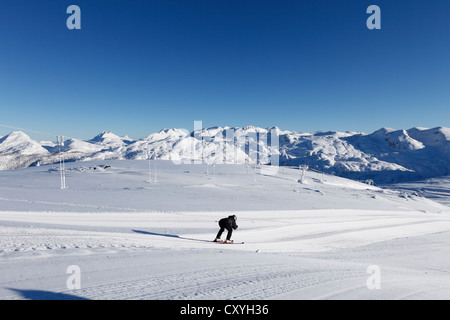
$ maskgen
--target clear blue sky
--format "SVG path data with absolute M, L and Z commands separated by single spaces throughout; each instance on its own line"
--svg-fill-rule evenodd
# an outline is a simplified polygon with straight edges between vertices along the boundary
M 381 127 L 397 128 L 450 126 L 450 2 L 441 0 L 414 1 L 398 0 L 297 0 L 293 1 L 273 0 L 88 0 L 42 0 L 38 1 L 0 0 L 0 124 L 88 139 L 105 129 L 137 139 L 164 128 L 182 128 L 193 130 L 193 120 L 202 120 L 205 127 L 254 125 L 264 127 L 277 125 L 282 129 L 301 131 L 346 130 L 371 132 Z M 381 8 L 382 30 L 367 30 L 367 7 L 373 3 Z M 75 4 L 81 7 L 81 30 L 66 29 L 67 6 Z M 0 127 L 0 136 L 13 130 Z

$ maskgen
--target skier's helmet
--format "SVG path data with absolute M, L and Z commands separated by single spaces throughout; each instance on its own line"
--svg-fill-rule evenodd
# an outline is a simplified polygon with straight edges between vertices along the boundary
M 237 218 L 236 215 L 232 215 L 228 217 L 231 218 L 233 218 L 236 222 Z

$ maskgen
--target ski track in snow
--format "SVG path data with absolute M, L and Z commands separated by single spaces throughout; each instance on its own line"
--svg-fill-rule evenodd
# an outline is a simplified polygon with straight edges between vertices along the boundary
M 181 274 L 165 274 L 158 277 L 135 279 L 105 284 L 89 289 L 80 290 L 79 295 L 88 298 L 96 298 L 107 292 L 103 297 L 107 299 L 185 299 L 189 300 L 208 299 L 264 299 L 295 290 L 301 287 L 313 286 L 320 283 L 326 275 L 316 273 L 311 280 L 311 275 L 306 272 L 297 268 L 276 265 L 266 266 L 252 265 L 254 266 L 237 266 L 232 269 L 232 281 L 228 277 L 219 278 L 217 274 L 221 268 L 203 269 Z
M 278 226 L 266 228 L 267 218 L 250 230 L 235 231 L 239 236 L 245 238 L 247 232 L 260 242 L 236 246 L 226 246 L 206 241 L 202 233 L 176 235 L 168 233 L 146 232 L 144 227 L 138 232 L 126 232 L 127 228 L 150 222 L 176 228 L 189 216 L 198 216 L 198 220 L 207 219 L 207 213 L 145 214 L 140 215 L 134 214 L 127 220 L 128 213 L 94 216 L 84 215 L 83 226 L 77 226 L 76 214 L 59 213 L 0 213 L 1 220 L 16 223 L 27 220 L 31 223 L 41 220 L 48 221 L 50 216 L 55 220 L 45 228 L 0 227 L 1 248 L 11 248 L 2 252 L 3 259 L 0 269 L 8 271 L 7 262 L 21 261 L 21 251 L 33 263 L 43 264 L 47 261 L 56 261 L 50 270 L 50 278 L 57 268 L 61 274 L 71 264 L 92 264 L 91 259 L 97 260 L 93 271 L 87 271 L 87 277 L 94 279 L 103 272 L 102 280 L 87 281 L 80 290 L 73 291 L 77 296 L 89 299 L 254 299 L 290 299 L 301 298 L 334 299 L 358 297 L 380 298 L 369 294 L 365 282 L 367 276 L 365 268 L 371 263 L 360 264 L 333 258 L 333 253 L 340 250 L 357 250 L 362 246 L 392 241 L 401 238 L 427 236 L 442 232 L 450 234 L 450 217 L 444 214 L 430 214 L 406 212 L 349 211 L 345 214 L 337 214 L 331 210 L 313 212 L 279 212 Z M 435 297 L 437 288 L 433 280 L 423 283 L 423 289 L 407 293 L 403 290 L 389 292 L 388 297 L 405 299 L 430 296 Z M 1 280 L 5 292 L 0 292 L 1 299 L 19 299 L 24 297 L 19 294 L 13 296 L 8 289 L 23 283 L 21 276 Z M 112 225 L 126 224 L 126 228 L 92 232 L 83 229 L 100 225 L 109 220 Z M 411 280 L 400 282 L 397 276 L 388 284 L 409 288 Z M 65 279 L 63 275 L 59 286 L 46 288 L 50 292 L 71 292 L 61 287 Z M 49 277 L 37 271 L 26 282 L 36 284 L 34 280 Z M 448 274 L 449 270 L 441 266 L 432 272 Z M 294 214 L 300 217 L 288 226 L 286 221 Z M 299 235 L 293 239 L 289 235 L 288 229 L 296 230 Z M 121 263 L 112 262 L 105 258 L 104 251 Z M 87 254 L 73 255 L 78 250 L 87 250 Z M 314 254 L 323 254 L 322 259 L 315 260 Z M 243 212 L 251 217 L 260 213 Z M 67 215 L 66 226 L 61 225 Z M 448 290 L 439 293 L 447 296 Z M 45 298 L 45 291 L 39 297 Z M 271 237 L 278 233 L 278 238 Z
M 143 299 L 185 299 L 189 300 L 214 299 L 260 299 L 275 298 L 279 295 L 285 295 L 300 289 L 314 291 L 314 286 L 326 285 L 338 288 L 344 283 L 349 282 L 364 283 L 364 276 L 360 270 L 347 270 L 341 267 L 335 266 L 331 268 L 325 266 L 318 269 L 310 262 L 300 261 L 296 258 L 286 259 L 275 254 L 261 255 L 254 254 L 250 255 L 222 253 L 223 257 L 217 256 L 217 252 L 209 250 L 205 252 L 194 252 L 181 254 L 178 261 L 181 266 L 168 266 L 167 269 L 161 268 L 156 268 L 150 272 L 152 265 L 152 259 L 148 259 L 149 269 L 144 275 L 130 276 L 129 269 L 126 273 L 114 267 L 108 269 L 107 264 L 101 266 L 101 272 L 111 275 L 111 279 L 93 283 L 89 283 L 79 290 L 73 291 L 78 296 L 87 299 L 103 299 L 107 300 L 128 299 L 138 300 Z M 191 255 L 206 258 L 202 263 L 192 264 Z M 2 298 L 17 299 L 21 296 L 8 295 Z M 60 288 L 52 288 L 56 292 L 71 292 Z M 147 253 L 137 250 L 134 254 L 143 255 Z M 104 256 L 100 255 L 99 260 L 103 260 Z M 139 267 L 137 273 L 142 272 Z M 148 255 L 153 256 L 150 251 Z M 117 278 L 118 274 L 123 276 Z
M 0 212 L 0 219 L 4 225 L 0 227 L 0 253 L 56 249 L 112 247 L 137 248 L 159 248 L 206 249 L 212 247 L 208 240 L 212 240 L 217 228 L 210 220 L 207 213 L 146 213 L 120 214 L 116 213 L 96 215 L 69 213 L 26 213 L 16 212 L 10 213 Z M 239 236 L 238 240 L 246 243 L 241 246 L 233 245 L 220 249 L 229 250 L 272 252 L 315 252 L 363 245 L 403 237 L 450 231 L 450 217 L 446 214 L 428 214 L 417 212 L 391 212 L 348 210 L 337 211 L 329 210 L 280 212 L 276 220 L 272 221 L 267 219 L 257 220 L 258 217 L 271 216 L 274 212 L 242 212 L 240 222 L 245 226 L 234 233 Z M 212 231 L 206 233 L 185 233 L 191 229 Z M 220 212 L 209 214 L 219 216 Z M 163 228 L 161 232 L 154 232 Z
M 59 269 L 59 287 L 46 286 L 46 290 L 35 294 L 34 299 L 49 298 L 58 293 L 89 299 L 116 300 L 129 299 L 176 300 L 228 299 L 232 300 L 271 299 L 416 299 L 428 298 L 433 299 L 450 297 L 450 282 L 444 260 L 440 262 L 445 270 L 421 269 L 419 264 L 409 265 L 396 264 L 385 257 L 378 261 L 386 246 L 391 249 L 396 247 L 395 243 L 385 242 L 363 248 L 356 248 L 348 254 L 340 252 L 328 254 L 304 254 L 288 256 L 281 254 L 263 254 L 210 250 L 198 250 L 178 252 L 156 249 L 144 250 L 140 249 L 126 250 L 122 249 L 106 250 L 89 250 L 89 254 L 64 257 L 53 260 L 53 266 L 44 270 L 35 271 L 34 276 L 43 283 L 53 281 Z M 60 285 L 65 282 L 64 271 L 67 266 L 75 261 L 80 264 L 82 272 L 82 289 L 70 291 Z M 368 290 L 366 283 L 367 278 L 366 267 L 377 260 L 383 271 L 382 290 Z M 4 290 L 0 295 L 1 299 L 20 299 L 24 297 L 20 294 L 12 295 L 12 291 L 28 294 L 34 290 L 28 287 L 24 289 Z M 430 254 L 431 247 L 426 250 L 416 250 L 404 253 L 405 257 L 421 260 Z M 3 284 L 9 288 L 19 287 L 30 281 L 22 276 L 14 280 L 10 278 Z M 44 265 L 46 257 L 40 260 L 35 257 L 28 257 L 39 266 Z M 434 236 L 423 238 L 437 240 Z M 351 256 L 356 253 L 358 258 Z M 448 244 L 444 250 L 449 250 Z M 450 234 L 446 233 L 447 240 Z

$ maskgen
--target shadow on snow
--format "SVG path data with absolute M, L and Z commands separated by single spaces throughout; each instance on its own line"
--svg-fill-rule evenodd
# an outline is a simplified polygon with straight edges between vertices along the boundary
M 40 290 L 20 289 L 8 288 L 8 289 L 17 293 L 24 299 L 31 300 L 89 300 L 89 299 L 70 294 L 64 293 L 55 292 Z
M 212 242 L 208 240 L 192 238 L 182 237 L 178 235 L 170 234 L 165 234 L 150 232 L 149 231 L 137 230 L 133 229 L 132 231 L 136 233 L 138 233 L 148 235 L 165 237 L 182 239 L 185 240 L 195 241 L 204 242 Z

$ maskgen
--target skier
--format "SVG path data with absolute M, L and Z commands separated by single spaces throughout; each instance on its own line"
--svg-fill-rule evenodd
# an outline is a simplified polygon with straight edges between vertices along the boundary
M 218 233 L 214 242 L 221 242 L 221 236 L 225 229 L 228 231 L 225 243 L 232 243 L 231 237 L 233 229 L 235 230 L 239 227 L 236 223 L 237 217 L 234 215 L 230 215 L 229 217 L 221 219 L 219 222 L 220 229 Z

